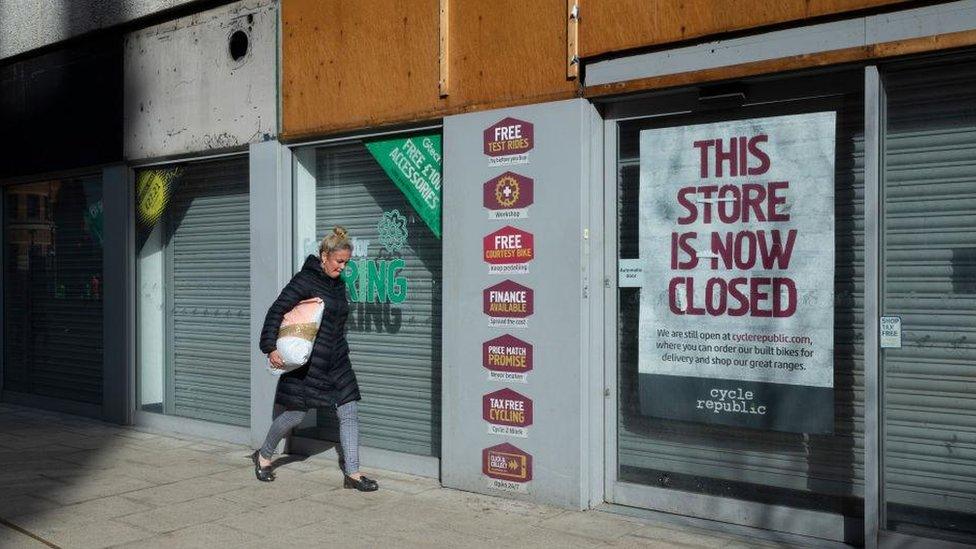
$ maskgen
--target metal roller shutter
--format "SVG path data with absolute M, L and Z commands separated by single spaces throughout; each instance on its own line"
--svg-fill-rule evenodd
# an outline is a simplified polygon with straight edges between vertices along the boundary
M 85 213 L 91 205 L 97 212 L 102 198 L 102 186 L 98 176 L 82 179 L 45 182 L 9 187 L 7 197 L 17 195 L 18 212 L 7 211 L 5 222 L 6 257 L 5 304 L 4 389 L 43 396 L 98 405 L 102 403 L 103 349 L 102 297 L 100 285 L 102 278 L 102 249 L 99 232 L 90 227 Z
M 363 146 L 357 145 L 321 149 L 316 152 L 316 230 L 319 237 L 338 225 L 345 226 L 353 238 L 369 240 L 368 256 L 370 260 L 402 257 L 405 266 L 400 274 L 408 280 L 408 297 L 403 303 L 351 303 L 347 329 L 352 363 L 361 387 L 360 421 L 361 443 L 366 446 L 428 456 L 439 456 L 440 425 L 441 243 L 414 212 L 404 196 Z M 407 220 L 408 239 L 405 246 L 394 256 L 381 245 L 377 226 L 384 213 L 397 209 Z M 319 425 L 325 425 L 330 438 L 337 441 L 333 413 L 320 413 Z
M 892 72 L 886 79 L 888 121 L 885 143 L 884 195 L 883 314 L 901 316 L 903 348 L 883 350 L 884 413 L 884 479 L 890 519 L 916 522 L 922 515 L 919 508 L 976 514 L 976 62 L 971 61 Z M 969 514 L 970 531 L 976 531 L 973 514 Z
M 863 495 L 863 104 L 859 93 L 823 99 L 759 107 L 746 107 L 735 116 L 744 118 L 834 110 L 838 113 L 835 187 L 836 258 L 835 281 L 835 427 L 833 435 L 808 435 L 662 420 L 640 415 L 637 381 L 638 348 L 639 288 L 619 288 L 617 329 L 619 370 L 618 473 L 621 481 L 777 504 L 859 515 L 857 500 Z M 635 140 L 621 140 L 618 187 L 618 246 L 620 258 L 638 258 L 639 152 Z M 689 121 L 649 122 L 658 125 L 711 122 L 716 119 L 699 116 Z M 621 133 L 640 130 L 621 123 Z
M 183 168 L 178 187 L 167 211 L 168 246 L 166 250 L 168 358 L 167 363 L 167 413 L 235 425 L 249 425 L 250 415 L 250 262 L 248 160 L 242 157 L 229 160 L 189 164 Z

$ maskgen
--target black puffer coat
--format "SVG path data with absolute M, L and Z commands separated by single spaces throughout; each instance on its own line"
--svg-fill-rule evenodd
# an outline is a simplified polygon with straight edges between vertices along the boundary
M 279 328 L 284 315 L 302 300 L 318 297 L 324 301 L 324 312 L 320 328 L 317 334 L 310 359 L 307 365 L 280 376 L 274 401 L 291 410 L 301 410 L 340 405 L 361 398 L 356 377 L 349 358 L 349 348 L 345 336 L 345 324 L 349 312 L 345 284 L 338 278 L 334 279 L 325 274 L 318 257 L 310 254 L 302 268 L 285 287 L 267 313 L 260 341 L 260 348 L 266 355 L 275 349 Z

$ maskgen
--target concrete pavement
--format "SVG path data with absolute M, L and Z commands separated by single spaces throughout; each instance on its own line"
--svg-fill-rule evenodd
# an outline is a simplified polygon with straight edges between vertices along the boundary
M 380 491 L 368 494 L 342 489 L 342 476 L 335 463 L 323 458 L 279 458 L 276 482 L 266 484 L 255 481 L 246 447 L 211 440 L 147 432 L 77 417 L 0 403 L 0 546 L 7 549 L 84 548 L 174 548 L 365 547 L 486 547 L 501 548 L 542 547 L 784 547 L 765 541 L 595 511 L 580 512 L 445 489 L 435 480 L 379 470 L 366 471 L 380 482 Z

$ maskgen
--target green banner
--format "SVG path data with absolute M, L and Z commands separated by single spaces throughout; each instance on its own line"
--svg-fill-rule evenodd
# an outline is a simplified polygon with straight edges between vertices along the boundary
M 391 179 L 404 194 L 411 205 L 428 226 L 437 238 L 441 238 L 441 176 L 442 170 L 441 137 L 438 133 L 427 135 L 415 135 L 408 138 L 402 138 L 373 141 L 366 143 L 366 147 Z

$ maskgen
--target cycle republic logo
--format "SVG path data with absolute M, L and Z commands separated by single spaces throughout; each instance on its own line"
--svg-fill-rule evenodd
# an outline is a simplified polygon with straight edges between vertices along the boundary
M 400 254 L 408 241 L 407 219 L 398 210 L 394 209 L 383 213 L 377 225 L 377 232 L 381 245 L 385 252 L 380 252 L 380 257 L 369 258 L 369 239 L 354 238 L 352 257 L 342 275 L 349 291 L 350 301 L 357 303 L 403 303 L 408 297 L 408 281 L 402 274 L 406 262 Z

